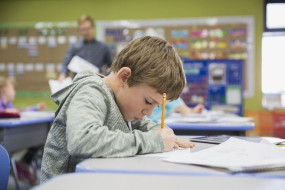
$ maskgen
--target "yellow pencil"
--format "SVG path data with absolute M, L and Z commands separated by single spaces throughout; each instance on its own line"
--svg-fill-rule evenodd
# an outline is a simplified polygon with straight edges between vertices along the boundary
M 166 97 L 166 93 L 163 93 L 162 108 L 161 124 L 161 129 L 165 128 L 164 127 L 165 112 Z

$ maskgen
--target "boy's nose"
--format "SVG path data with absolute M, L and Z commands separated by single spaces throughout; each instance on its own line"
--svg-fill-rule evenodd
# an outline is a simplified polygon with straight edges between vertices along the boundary
M 149 108 L 151 109 L 144 109 L 142 113 L 143 113 L 143 115 L 151 116 L 153 111 L 153 108 Z

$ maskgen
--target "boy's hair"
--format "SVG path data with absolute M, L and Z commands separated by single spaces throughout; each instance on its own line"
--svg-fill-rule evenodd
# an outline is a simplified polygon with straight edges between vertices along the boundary
M 1 89 L 6 86 L 9 84 L 7 83 L 12 83 L 10 84 L 15 85 L 15 80 L 12 78 L 8 78 L 1 76 L 0 77 L 0 89 Z
M 130 78 L 128 78 L 127 82 L 130 87 L 136 85 L 141 84 L 145 84 L 156 89 L 160 93 L 167 93 L 167 100 L 175 100 L 181 95 L 182 91 L 185 86 L 186 82 L 181 60 L 179 56 L 171 44 L 166 41 L 162 39 L 157 37 L 146 36 L 144 37 L 138 38 L 128 43 L 126 47 L 117 55 L 109 71 L 116 73 L 123 67 L 129 67 L 132 72 Z
M 89 21 L 91 24 L 93 28 L 94 26 L 94 21 L 90 16 L 86 15 L 82 15 L 78 20 L 77 24 L 78 23 L 79 26 L 82 22 Z

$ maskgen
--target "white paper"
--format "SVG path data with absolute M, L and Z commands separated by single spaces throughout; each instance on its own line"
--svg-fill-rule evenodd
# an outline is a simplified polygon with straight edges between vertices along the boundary
M 68 38 L 68 42 L 71 44 L 75 43 L 77 40 L 76 36 L 69 36 Z
M 9 72 L 14 70 L 14 63 L 8 63 L 7 67 Z
M 171 162 L 189 164 L 203 165 L 203 166 L 223 168 L 227 169 L 231 171 L 242 171 L 247 169 L 262 168 L 270 167 L 274 166 L 285 166 L 285 151 L 276 146 L 270 146 L 258 143 L 250 142 L 243 140 L 235 138 L 231 138 L 225 142 L 213 147 L 193 153 L 187 156 L 186 155 L 182 156 L 177 155 L 170 158 L 164 158 L 163 160 Z
M 29 44 L 33 44 L 33 45 L 37 44 L 37 38 L 33 36 L 30 36 L 29 39 Z
M 185 116 L 177 118 L 170 117 L 166 119 L 165 118 L 165 123 L 201 123 L 201 122 L 205 123 L 214 122 L 214 121 L 208 118 L 200 117 L 190 117 Z
M 276 143 L 285 142 L 285 139 L 283 139 L 275 137 L 263 137 L 261 138 L 268 142 L 275 146 L 277 145 L 275 145 Z M 279 147 L 284 150 L 285 150 L 285 147 Z
M 227 87 L 226 94 L 226 103 L 232 105 L 236 105 L 241 104 L 242 100 L 242 96 L 241 98 L 242 94 L 240 88 L 236 88 L 230 87 L 228 89 Z
M 21 119 L 33 118 L 37 118 L 46 117 L 54 116 L 54 112 L 50 112 L 38 111 L 25 111 L 20 113 L 21 117 Z
M 253 118 L 249 117 L 241 117 L 235 114 L 227 113 L 219 111 L 207 111 L 205 110 L 201 113 L 192 113 L 185 116 L 181 114 L 176 113 L 172 113 L 166 120 L 165 118 L 165 123 L 247 123 L 252 122 Z
M 50 72 L 54 72 L 55 70 L 55 64 L 51 63 L 47 63 L 49 64 L 46 64 L 46 70 Z
M 53 48 L 57 47 L 57 45 L 56 38 L 53 36 L 49 36 L 48 39 L 48 46 L 49 48 Z
M 0 41 L 1 41 L 1 43 L 7 44 L 8 38 L 6 37 L 2 37 Z
M 18 42 L 18 47 L 21 49 L 27 48 L 28 44 L 27 43 L 27 37 L 25 36 L 21 36 L 23 37 L 19 37 Z
M 68 77 L 61 82 L 57 80 L 49 80 L 49 84 L 52 94 L 69 85 L 72 84 L 72 79 L 69 77 Z
M 57 41 L 58 39 L 58 44 L 65 44 L 66 42 L 66 37 L 64 36 L 58 36 Z
M 7 40 L 8 42 L 7 37 L 2 37 L 0 40 L 1 48 L 6 49 L 7 47 Z
M 217 119 L 217 122 L 226 123 L 248 123 L 253 121 L 253 118 L 251 117 L 224 117 Z
M 13 36 L 12 35 L 9 39 L 9 44 L 14 45 L 17 43 L 17 37 Z
M 99 73 L 99 69 L 95 66 L 93 65 L 89 62 L 78 56 L 74 56 L 68 65 L 68 69 L 73 72 L 78 73 L 79 73 L 86 70 L 90 70 L 97 73 L 98 71 Z
M 261 137 L 271 143 L 274 143 L 272 144 L 280 142 L 285 141 L 285 139 L 283 139 L 276 137 Z
M 148 154 L 140 155 L 135 155 L 138 157 L 154 157 L 165 158 L 169 158 L 175 156 L 179 156 L 183 157 L 184 155 L 187 156 L 191 153 L 191 149 L 187 149 L 179 148 L 180 149 L 175 149 L 171 151 L 167 152 L 159 153 Z
M 47 40 L 45 36 L 39 36 L 38 39 L 38 43 L 41 45 L 45 44 Z
M 0 71 L 5 71 L 5 64 L 4 63 L 0 63 Z
M 18 63 L 16 66 L 17 74 L 20 74 L 18 75 L 23 74 L 24 74 L 24 64 L 22 63 Z
M 28 63 L 26 64 L 25 65 L 25 70 L 30 72 L 34 70 L 34 65 L 32 63 Z
M 43 63 L 37 63 L 35 66 L 35 71 L 38 71 L 39 72 L 44 70 L 44 66 Z

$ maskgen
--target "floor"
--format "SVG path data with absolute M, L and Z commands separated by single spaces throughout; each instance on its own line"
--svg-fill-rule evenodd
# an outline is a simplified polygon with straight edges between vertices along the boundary
M 20 190 L 25 190 L 30 189 L 35 186 L 39 184 L 30 185 L 28 182 L 22 181 L 17 181 L 19 182 Z M 7 190 L 16 190 L 16 187 L 14 177 L 10 174 L 8 185 L 8 186 Z M 23 154 L 24 156 L 25 151 L 20 151 L 22 152 L 19 152 L 13 155 L 13 157 L 16 161 L 20 159 L 22 156 Z M 40 174 L 40 170 L 38 167 L 37 171 L 37 175 L 39 178 Z
M 12 176 L 10 174 L 8 185 L 8 190 L 16 190 L 15 182 Z M 32 186 L 27 183 L 20 181 L 19 182 L 20 190 L 27 190 L 32 188 L 33 186 Z M 33 185 L 35 186 L 37 185 Z

